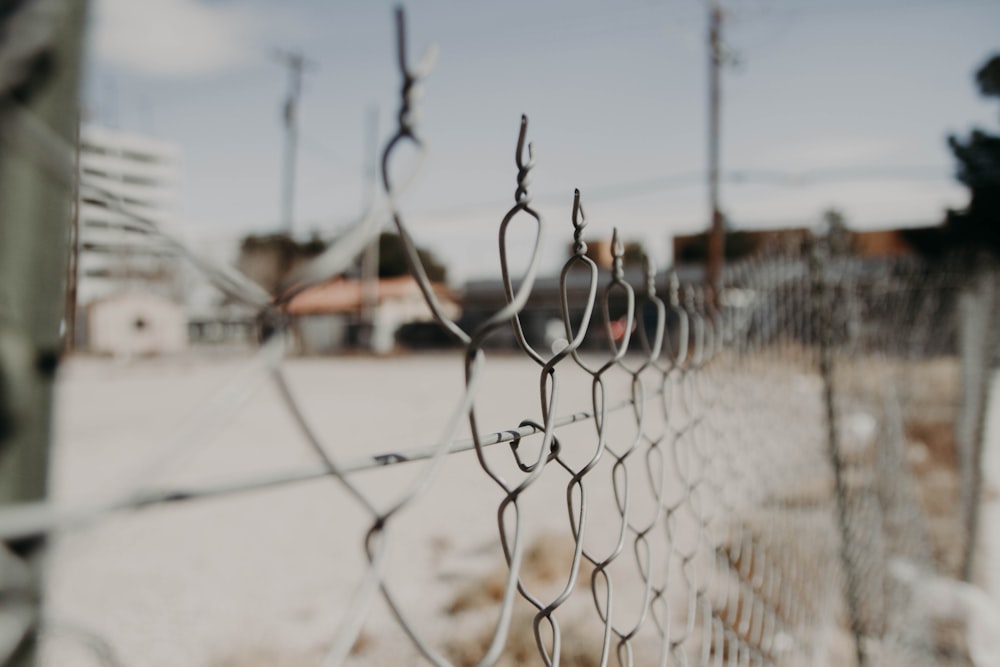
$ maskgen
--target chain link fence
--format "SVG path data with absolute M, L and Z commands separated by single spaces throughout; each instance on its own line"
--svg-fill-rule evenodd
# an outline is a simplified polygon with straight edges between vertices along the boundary
M 124 475 L 100 501 L 15 503 L 0 509 L 0 534 L 7 545 L 42 536 L 60 536 L 53 559 L 73 562 L 78 538 L 107 525 L 151 540 L 148 523 L 172 512 L 197 523 L 196 507 L 308 485 L 312 494 L 272 503 L 248 516 L 230 505 L 229 521 L 261 522 L 280 513 L 330 512 L 315 528 L 316 544 L 299 546 L 312 555 L 354 553 L 326 565 L 338 581 L 324 589 L 323 637 L 308 654 L 218 664 L 636 665 L 970 665 L 963 627 L 944 627 L 919 587 L 932 577 L 960 578 L 974 538 L 958 493 L 977 466 L 959 464 L 952 432 L 959 402 L 957 350 L 960 294 L 982 273 L 961 265 L 865 260 L 835 251 L 820 237 L 798 256 L 764 256 L 728 268 L 720 295 L 671 279 L 664 294 L 651 264 L 636 285 L 626 280 L 622 246 L 615 237 L 611 272 L 602 271 L 586 253 L 584 199 L 578 191 L 562 233 L 532 209 L 526 117 L 517 138 L 514 204 L 499 223 L 499 268 L 507 305 L 471 329 L 462 328 L 441 303 L 421 264 L 399 197 L 413 176 L 393 172 L 400 147 L 424 150 L 412 106 L 416 85 L 429 71 L 434 54 L 409 67 L 403 13 L 396 16 L 402 90 L 399 126 L 382 153 L 383 202 L 272 296 L 230 267 L 217 265 L 107 192 L 81 182 L 81 194 L 117 213 L 123 226 L 162 238 L 227 296 L 260 312 L 260 350 L 160 443 L 141 447 Z M 463 379 L 448 395 L 424 366 L 409 377 L 414 390 L 436 394 L 436 432 L 429 447 L 376 443 L 374 453 L 356 443 L 407 411 L 394 402 L 367 406 L 373 417 L 353 429 L 329 422 L 319 386 L 358 383 L 347 360 L 323 366 L 331 376 L 307 381 L 308 368 L 287 356 L 291 320 L 285 308 L 294 296 L 343 272 L 376 239 L 387 219 L 395 224 L 428 307 L 458 348 L 451 367 Z M 256 399 L 285 431 L 258 434 L 261 440 L 305 442 L 313 459 L 295 467 L 254 469 L 220 480 L 172 482 L 165 471 L 204 452 L 218 432 L 251 418 L 245 407 Z M 59 619 L 59 579 L 48 583 L 51 604 L 34 604 L 35 621 L 17 631 L 40 634 L 44 664 L 71 664 L 63 655 L 86 653 L 95 664 L 192 664 L 206 657 L 153 657 L 139 628 L 116 629 L 96 619 Z M 563 338 L 549 349 L 535 349 L 519 318 L 533 288 L 543 234 L 575 241 L 561 276 Z M 507 232 L 513 225 L 535 231 L 529 258 L 508 257 Z M 2 593 L 12 590 L 10 572 L 47 552 L 6 552 Z M 46 163 L 72 164 L 72 148 L 58 141 L 46 143 Z M 518 354 L 490 351 L 490 338 L 513 329 Z M 257 451 L 250 438 L 224 464 L 236 470 Z M 588 285 L 583 302 L 570 303 L 569 279 Z M 432 439 L 421 420 L 406 441 Z M 0 648 L 11 654 L 21 637 L 12 631 Z M 596 337 L 608 341 L 603 355 L 585 344 Z M 439 571 L 463 553 L 469 562 Z M 131 437 L 149 440 L 142 424 Z

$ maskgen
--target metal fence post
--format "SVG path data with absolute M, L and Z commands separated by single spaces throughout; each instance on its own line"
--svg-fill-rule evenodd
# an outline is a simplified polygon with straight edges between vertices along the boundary
M 835 394 L 833 349 L 834 345 L 834 311 L 835 303 L 830 292 L 826 276 L 829 254 L 825 237 L 813 240 L 810 247 L 809 268 L 812 281 L 812 316 L 819 345 L 819 369 L 823 385 L 822 397 L 826 424 L 826 441 L 827 453 L 834 476 L 836 501 L 836 516 L 840 539 L 840 557 L 844 573 L 846 589 L 846 599 L 851 629 L 854 639 L 858 667 L 865 667 L 867 663 L 864 641 L 864 630 L 861 614 L 861 601 L 858 578 L 852 555 L 852 541 L 850 529 L 850 510 L 844 461 L 841 453 Z
M 70 147 L 74 145 L 77 112 L 81 38 L 86 6 L 84 1 L 25 0 L 0 14 L 0 153 L 0 505 L 38 501 L 46 496 L 53 379 L 62 348 L 61 333 L 73 173 Z M 0 592 L 5 600 L 0 612 L 0 665 L 27 665 L 34 664 L 41 605 L 41 577 L 39 560 L 43 539 L 7 541 L 0 550 Z
M 963 581 L 972 582 L 975 577 L 975 554 L 977 549 L 979 520 L 983 481 L 983 441 L 996 343 L 993 329 L 997 314 L 996 273 L 988 269 L 979 269 L 974 275 L 969 288 L 963 291 L 959 303 L 960 349 L 962 386 L 961 406 L 956 429 L 960 481 L 960 502 L 965 540 L 960 576 Z

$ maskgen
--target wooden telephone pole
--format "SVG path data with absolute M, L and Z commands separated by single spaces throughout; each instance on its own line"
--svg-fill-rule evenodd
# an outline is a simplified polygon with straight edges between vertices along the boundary
M 289 76 L 289 88 L 283 111 L 283 119 L 285 131 L 283 170 L 282 207 L 281 211 L 283 232 L 291 236 L 294 224 L 294 199 L 298 134 L 298 110 L 302 89 L 303 71 L 314 66 L 312 62 L 307 60 L 301 53 L 281 50 L 276 50 L 273 55 L 276 61 L 287 68 Z
M 359 342 L 364 346 L 371 347 L 375 316 L 378 303 L 379 234 L 375 236 L 362 254 L 361 267 L 362 286 L 361 321 L 363 328 L 363 339 Z M 378 108 L 373 105 L 368 108 L 365 119 L 366 137 L 362 184 L 362 216 L 371 215 L 374 208 L 378 181 L 378 125 L 379 115 Z
M 719 204 L 719 148 L 721 92 L 720 87 L 720 74 L 723 58 L 721 39 L 722 9 L 714 1 L 710 6 L 708 43 L 709 63 L 709 87 L 708 188 L 711 220 L 708 235 L 706 273 L 706 281 L 711 288 L 713 301 L 718 307 L 722 284 L 722 270 L 724 262 L 724 232 L 722 215 Z

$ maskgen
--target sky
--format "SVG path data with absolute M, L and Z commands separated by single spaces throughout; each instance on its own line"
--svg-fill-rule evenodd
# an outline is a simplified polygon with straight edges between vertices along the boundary
M 669 264 L 671 235 L 704 230 L 710 218 L 707 189 L 707 3 L 699 0 L 513 0 L 489 3 L 466 0 L 426 0 L 405 5 L 411 63 L 433 42 L 440 52 L 422 88 L 419 131 L 431 152 L 402 206 L 410 232 L 448 264 L 452 282 L 499 276 L 496 230 L 514 200 L 516 140 L 521 114 L 527 114 L 537 165 L 532 174 L 533 199 L 544 219 L 543 270 L 556 271 L 570 242 L 573 188 L 581 188 L 591 238 L 609 237 L 616 226 L 625 240 L 641 241 L 659 266 Z M 956 182 L 946 136 L 966 133 L 974 126 L 997 130 L 998 103 L 978 97 L 972 74 L 1000 45 L 1000 3 L 996 0 L 724 0 L 722 33 L 728 59 L 722 76 L 721 207 L 735 228 L 817 226 L 823 211 L 836 206 L 854 229 L 937 224 L 947 209 L 965 206 L 968 192 Z M 288 72 L 272 56 L 277 49 L 301 52 L 310 62 L 299 107 L 300 137 L 295 200 L 295 233 L 333 235 L 359 217 L 365 203 L 366 120 L 376 109 L 380 147 L 394 130 L 399 84 L 394 42 L 393 3 L 369 0 L 92 0 L 85 71 L 84 115 L 90 122 L 154 136 L 179 145 L 183 158 L 177 217 L 189 238 L 214 242 L 280 229 L 283 110 Z M 512 255 L 523 256 L 533 236 L 531 224 L 512 227 Z

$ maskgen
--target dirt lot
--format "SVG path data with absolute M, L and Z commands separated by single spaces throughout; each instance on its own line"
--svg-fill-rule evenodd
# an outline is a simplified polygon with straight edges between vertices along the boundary
M 802 529 L 796 519 L 831 488 L 823 470 L 820 387 L 816 376 L 797 368 L 740 367 L 703 385 L 675 389 L 665 399 L 653 398 L 641 432 L 630 409 L 606 420 L 606 447 L 620 455 L 637 443 L 636 453 L 618 463 L 606 454 L 587 478 L 587 552 L 608 558 L 617 628 L 638 627 L 633 646 L 638 662 L 660 655 L 658 624 L 669 614 L 674 652 L 697 656 L 701 639 L 694 620 L 699 605 L 713 605 L 719 630 L 732 621 L 731 636 L 762 642 L 764 619 L 782 620 L 758 582 L 763 573 L 817 565 L 813 554 L 773 555 L 767 550 Z M 318 479 L 261 491 L 118 514 L 61 536 L 48 567 L 47 605 L 51 623 L 44 664 L 62 667 L 93 665 L 95 641 L 108 645 L 124 665 L 232 667 L 319 664 L 343 618 L 358 614 L 351 596 L 369 569 L 362 544 L 373 520 L 369 511 L 332 479 Z M 249 371 L 247 357 L 193 355 L 182 359 L 123 362 L 83 358 L 71 360 L 60 379 L 54 493 L 58 501 L 78 505 L 115 497 L 135 487 L 181 488 L 317 467 L 317 461 L 271 383 Z M 427 493 L 393 518 L 386 581 L 411 626 L 457 664 L 472 664 L 487 650 L 506 580 L 496 513 L 504 495 L 469 452 L 447 456 Z M 320 440 L 339 464 L 436 444 L 464 388 L 462 361 L 452 354 L 391 358 L 295 359 L 285 363 L 292 391 Z M 517 500 L 526 552 L 525 586 L 538 600 L 554 600 L 569 579 L 574 547 L 566 509 L 570 474 L 552 463 Z M 476 404 L 481 433 L 511 429 L 527 417 L 540 421 L 538 367 L 520 358 L 494 356 L 489 359 Z M 585 563 L 570 599 L 558 611 L 568 663 L 585 666 L 602 647 L 594 600 L 608 589 Z M 376 598 L 348 659 L 349 664 L 426 664 L 380 598 Z M 375 507 L 386 508 L 426 469 L 418 462 L 359 472 L 350 478 Z M 933 477 L 950 466 L 942 419 L 909 421 L 907 435 L 927 451 L 911 457 L 917 474 Z M 787 585 L 810 596 L 781 627 L 800 633 L 803 623 L 826 627 L 838 620 L 819 614 L 817 602 L 839 595 L 838 589 L 789 576 Z M 569 367 L 561 374 L 555 415 L 590 410 L 594 400 L 588 377 Z M 592 421 L 559 430 L 561 454 L 571 468 L 581 469 L 598 442 Z M 536 658 L 530 606 L 521 602 L 514 609 L 512 640 L 503 664 Z M 520 479 L 508 444 L 490 447 L 487 458 L 509 479 Z M 613 368 L 605 386 L 609 405 L 630 395 L 630 375 Z M 249 395 L 234 409 L 212 402 L 231 377 Z M 929 508 L 944 511 L 953 480 L 920 491 Z M 653 603 L 651 616 L 641 616 L 647 580 L 671 592 Z M 657 514 L 650 471 L 665 483 L 660 495 L 671 516 Z M 629 523 L 621 539 L 621 490 L 627 475 Z M 520 453 L 529 460 L 538 453 L 537 439 L 525 439 Z M 744 543 L 762 545 L 753 562 L 737 548 Z M 744 514 L 734 523 L 733 507 L 776 507 Z M 809 638 L 805 644 L 842 643 L 842 637 Z M 635 530 L 650 525 L 649 553 Z M 156 452 L 165 444 L 180 455 L 161 458 Z M 651 441 L 663 442 L 660 454 L 649 454 Z M 697 443 L 708 456 L 691 457 Z M 801 657 L 806 646 L 784 651 Z M 952 556 L 934 552 L 943 564 Z M 753 600 L 752 611 L 736 609 Z M 511 530 L 513 513 L 502 519 Z

